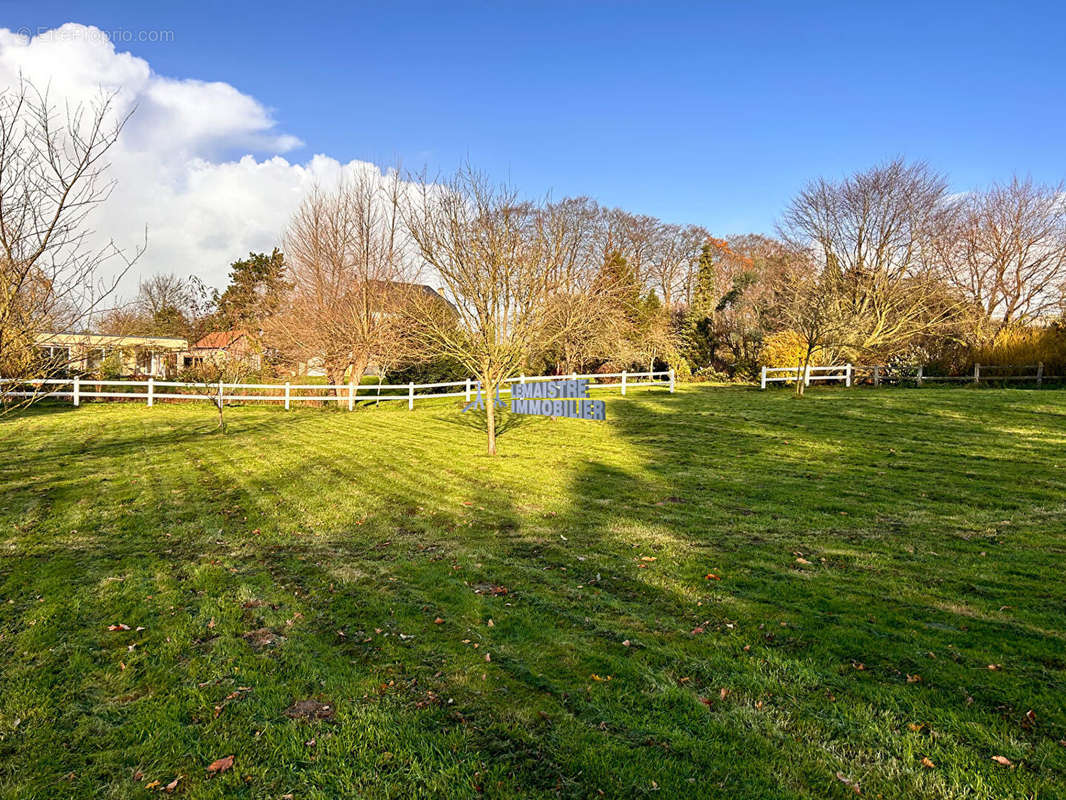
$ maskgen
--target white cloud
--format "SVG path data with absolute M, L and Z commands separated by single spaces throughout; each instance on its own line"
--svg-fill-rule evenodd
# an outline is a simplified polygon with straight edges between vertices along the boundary
M 267 250 L 279 244 L 287 221 L 304 193 L 316 182 L 332 183 L 344 172 L 379 168 L 365 162 L 342 163 L 320 154 L 303 164 L 292 163 L 280 155 L 302 145 L 298 137 L 279 131 L 270 111 L 257 100 L 226 83 L 164 77 L 153 73 L 147 61 L 116 50 L 105 34 L 95 28 L 70 23 L 32 38 L 0 28 L 0 89 L 16 85 L 20 75 L 48 93 L 57 105 L 90 101 L 102 91 L 115 92 L 118 114 L 137 108 L 111 153 L 112 176 L 119 182 L 107 204 L 98 210 L 93 223 L 98 235 L 130 249 L 142 240 L 147 225 L 149 248 L 123 286 L 125 293 L 133 291 L 140 276 L 161 272 L 196 275 L 210 285 L 224 287 L 230 262 L 254 250 Z M 223 154 L 248 153 L 236 160 L 226 160 Z

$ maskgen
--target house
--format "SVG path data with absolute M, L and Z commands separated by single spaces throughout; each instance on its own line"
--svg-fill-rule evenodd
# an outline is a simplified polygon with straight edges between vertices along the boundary
M 184 369 L 197 367 L 207 363 L 224 359 L 238 359 L 246 361 L 249 367 L 257 370 L 262 368 L 262 354 L 261 349 L 251 335 L 242 330 L 209 332 L 185 351 L 179 354 L 178 363 Z
M 430 308 L 436 305 L 447 311 L 458 320 L 458 311 L 453 303 L 446 298 L 444 289 L 435 289 L 426 284 L 391 280 L 370 279 L 365 283 L 366 298 L 365 305 L 358 303 L 357 313 L 362 314 L 368 312 L 374 320 L 398 314 L 401 306 L 418 302 L 421 308 Z M 325 360 L 321 355 L 313 355 L 308 359 L 297 361 L 293 376 L 326 377 Z M 364 369 L 363 375 L 375 376 L 381 374 L 381 366 L 372 359 Z
M 42 356 L 58 371 L 86 374 L 108 371 L 119 377 L 152 377 L 165 378 L 176 372 L 177 354 L 188 347 L 187 340 L 175 337 L 131 336 L 65 332 L 44 332 L 37 335 L 36 343 Z

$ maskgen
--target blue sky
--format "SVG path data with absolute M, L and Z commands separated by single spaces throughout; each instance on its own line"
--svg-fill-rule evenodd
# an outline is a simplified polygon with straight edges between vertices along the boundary
M 449 170 L 465 159 L 531 194 L 589 194 L 603 203 L 680 222 L 702 223 L 718 234 L 770 230 L 791 194 L 812 176 L 836 176 L 897 155 L 924 159 L 948 174 L 954 188 L 962 191 L 1017 172 L 1055 183 L 1066 177 L 1066 4 L 926 3 L 456 3 L 66 3 L 1 3 L 0 27 L 37 30 L 73 20 L 109 31 L 168 30 L 174 40 L 163 43 L 118 42 L 161 75 L 227 82 L 271 109 L 280 130 L 305 142 L 284 157 L 303 162 L 315 154 Z

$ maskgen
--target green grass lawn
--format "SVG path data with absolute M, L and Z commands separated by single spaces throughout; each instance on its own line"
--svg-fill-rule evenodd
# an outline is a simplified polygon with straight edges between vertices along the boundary
M 467 797 L 825 797 L 1048 798 L 1066 796 L 1066 395 L 1060 391 L 941 389 L 813 389 L 806 399 L 745 388 L 680 388 L 674 396 L 656 388 L 609 399 L 607 423 L 506 417 L 497 459 L 486 458 L 477 419 L 450 404 L 343 411 L 254 407 L 228 409 L 228 433 L 218 433 L 210 405 L 44 407 L 0 420 L 0 798 L 166 796 L 206 798 Z M 211 762 L 233 755 L 232 768 L 209 775 Z

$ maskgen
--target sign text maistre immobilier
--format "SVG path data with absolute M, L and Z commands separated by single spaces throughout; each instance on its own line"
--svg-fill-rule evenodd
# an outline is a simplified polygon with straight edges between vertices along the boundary
M 510 409 L 513 413 L 593 420 L 605 420 L 605 404 L 603 400 L 590 399 L 588 391 L 589 379 L 567 379 L 554 381 L 540 381 L 512 384 L 511 403 Z

